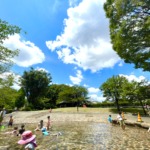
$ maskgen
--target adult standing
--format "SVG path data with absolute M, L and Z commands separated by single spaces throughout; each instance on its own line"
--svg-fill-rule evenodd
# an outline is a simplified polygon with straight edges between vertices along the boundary
M 123 118 L 122 117 L 121 112 L 119 112 L 117 116 L 117 119 L 122 129 L 125 130 L 125 123 Z

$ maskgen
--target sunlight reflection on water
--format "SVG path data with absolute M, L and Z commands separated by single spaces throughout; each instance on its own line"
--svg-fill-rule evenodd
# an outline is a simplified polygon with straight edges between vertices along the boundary
M 42 135 L 40 131 L 36 132 L 33 133 L 36 134 L 36 139 L 38 146 L 36 150 L 149 150 L 150 148 L 150 133 L 147 132 L 147 130 L 141 128 L 135 127 L 126 126 L 126 130 L 124 132 L 119 125 L 115 125 L 113 126 L 110 124 L 105 123 L 83 122 L 63 122 L 59 121 L 61 122 L 53 122 L 53 126 L 51 131 L 50 132 L 51 134 L 55 134 L 59 132 L 61 132 L 62 135 L 57 136 L 51 135 L 46 136 Z M 21 150 L 19 145 L 17 143 L 19 137 L 15 137 L 10 140 L 10 136 L 0 136 L 0 145 L 4 146 L 8 144 L 11 148 L 11 150 Z M 35 124 L 26 124 L 26 129 L 29 129 L 33 131 L 35 128 Z
M 99 123 L 79 122 L 67 122 L 67 125 L 64 121 L 60 123 L 56 124 L 54 128 L 55 131 L 60 131 L 64 134 L 58 139 L 57 147 L 60 149 L 74 149 L 78 150 L 79 149 L 84 150 L 82 149 L 89 150 L 94 150 L 92 149 L 100 150 L 98 149 L 107 150 L 109 149 L 114 150 L 112 149 L 117 150 L 122 149 L 126 150 L 127 148 L 130 149 L 136 149 L 140 147 L 140 149 L 150 149 L 150 136 L 145 129 L 130 127 L 127 126 L 125 131 L 122 130 L 119 125 L 113 126 L 109 124 Z

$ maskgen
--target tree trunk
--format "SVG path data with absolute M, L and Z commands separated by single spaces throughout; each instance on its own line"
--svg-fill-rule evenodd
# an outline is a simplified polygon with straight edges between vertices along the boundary
M 141 105 L 144 113 L 146 117 L 147 114 L 143 105 L 142 100 L 139 99 Z
M 120 112 L 120 109 L 118 101 L 119 101 L 117 97 L 115 97 L 116 104 L 118 112 Z
M 77 101 L 77 112 L 79 111 L 79 107 L 78 109 L 79 105 L 79 101 Z

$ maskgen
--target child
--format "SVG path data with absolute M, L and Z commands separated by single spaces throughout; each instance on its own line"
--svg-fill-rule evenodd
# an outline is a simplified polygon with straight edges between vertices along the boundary
M 44 136 L 45 135 L 49 135 L 49 133 L 46 128 L 47 127 L 43 127 L 41 130 Z
M 6 132 L 3 134 L 7 134 L 14 135 L 18 136 L 18 127 L 14 127 L 14 130 L 10 132 Z
M 39 124 L 38 122 L 38 125 L 36 129 L 33 131 L 40 131 L 43 127 L 43 120 L 41 120 Z
M 33 135 L 31 131 L 26 131 L 22 134 L 21 138 L 22 136 L 21 140 L 18 141 L 18 144 L 26 146 L 25 147 L 24 146 L 25 150 L 35 150 L 36 146 L 37 148 L 36 140 L 35 139 L 36 135 Z
M 109 115 L 108 120 L 111 124 L 112 122 L 112 120 L 111 115 Z
M 8 124 L 8 128 L 10 125 L 12 128 L 13 123 L 13 119 L 11 114 Z
M 19 130 L 19 135 L 22 135 L 25 130 L 25 126 L 23 125 L 21 125 L 21 128 Z
M 51 107 L 49 110 L 50 114 L 52 111 Z
M 49 130 L 51 125 L 50 116 L 48 116 L 47 119 L 48 119 L 47 124 L 47 130 Z

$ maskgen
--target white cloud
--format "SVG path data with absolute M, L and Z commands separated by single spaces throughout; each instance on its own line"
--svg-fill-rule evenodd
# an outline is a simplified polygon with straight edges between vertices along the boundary
M 26 67 L 28 67 L 35 64 L 42 63 L 45 59 L 44 52 L 43 54 L 42 50 L 33 43 L 29 41 L 27 41 L 21 40 L 21 39 L 20 35 L 16 34 L 12 36 L 8 36 L 10 37 L 4 41 L 4 46 L 9 48 L 13 50 L 19 49 L 20 50 L 19 54 L 20 55 L 14 58 L 14 62 L 19 66 Z
M 101 102 L 105 100 L 106 98 L 101 95 L 101 96 L 96 95 L 98 94 L 89 94 L 88 96 L 90 97 L 90 101 L 94 101 Z
M 103 95 L 100 90 L 99 88 L 89 87 L 88 89 L 88 93 L 89 91 L 88 97 L 90 97 L 90 101 L 96 101 L 101 102 L 105 100 L 107 98 L 103 97 Z
M 69 76 L 69 77 L 73 84 L 75 84 L 79 85 L 81 82 L 83 78 L 82 73 L 80 70 L 77 70 L 76 75 L 76 77 L 72 76 Z
M 129 80 L 127 81 L 131 81 L 130 82 L 134 80 L 134 81 L 139 82 L 143 80 L 145 80 L 147 79 L 143 76 L 136 77 L 136 76 L 132 74 L 130 75 L 125 75 L 121 74 L 118 76 L 122 76 L 127 78 Z
M 36 70 L 41 71 L 43 71 L 47 73 L 50 72 L 44 68 L 41 68 L 37 67 Z
M 123 61 L 120 61 L 120 62 L 118 66 L 122 67 L 123 65 Z
M 116 53 L 112 50 L 112 45 L 110 44 L 109 33 L 109 25 L 108 21 L 105 16 L 105 13 L 103 9 L 103 5 L 104 1 L 98 0 L 83 0 L 79 5 L 74 7 L 70 7 L 67 12 L 68 14 L 68 19 L 64 19 L 64 30 L 62 34 L 57 36 L 55 41 L 46 41 L 46 44 L 48 48 L 52 51 L 56 51 L 58 55 L 59 59 L 61 59 L 64 63 L 69 64 L 74 64 L 84 69 L 85 70 L 89 69 L 93 72 L 95 72 L 103 68 L 106 68 L 113 67 L 120 59 Z M 69 1 L 72 2 L 76 2 L 74 1 Z
M 100 90 L 97 88 L 92 87 L 88 88 L 89 93 L 98 93 Z

